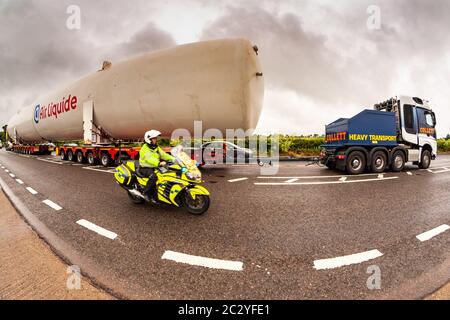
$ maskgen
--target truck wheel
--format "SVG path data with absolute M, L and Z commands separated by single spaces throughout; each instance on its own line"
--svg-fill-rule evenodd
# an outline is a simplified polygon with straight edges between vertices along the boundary
M 398 150 L 394 152 L 392 159 L 391 168 L 393 172 L 399 172 L 403 170 L 405 165 L 405 155 L 402 151 Z
M 60 150 L 60 159 L 63 160 L 67 160 L 67 156 L 64 150 Z
M 362 174 L 364 171 L 366 167 L 366 161 L 365 156 L 362 152 L 358 151 L 354 151 L 350 153 L 350 154 L 347 158 L 346 165 L 346 169 L 348 174 L 353 175 Z
M 380 173 L 384 172 L 387 166 L 387 158 L 386 154 L 382 151 L 377 151 L 373 154 L 371 162 L 371 168 L 373 173 Z
M 431 154 L 429 150 L 424 150 L 422 153 L 421 160 L 419 164 L 419 168 L 422 169 L 427 169 L 430 167 L 431 161 Z
M 112 162 L 111 158 L 108 153 L 103 153 L 101 157 L 101 163 L 104 167 L 108 167 L 110 166 Z
M 89 165 L 95 165 L 97 161 L 92 152 L 88 152 L 87 157 L 87 161 Z
M 74 161 L 74 156 L 72 150 L 68 150 L 67 155 L 67 160 L 70 161 Z
M 83 163 L 84 161 L 84 157 L 82 152 L 80 151 L 79 150 L 76 154 L 76 161 L 79 163 Z

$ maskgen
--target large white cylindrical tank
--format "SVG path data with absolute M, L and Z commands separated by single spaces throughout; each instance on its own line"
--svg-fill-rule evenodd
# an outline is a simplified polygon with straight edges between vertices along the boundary
M 83 139 L 83 105 L 92 100 L 94 107 L 94 123 L 102 128 L 116 139 L 133 140 L 142 139 L 143 133 L 150 129 L 157 129 L 168 137 L 175 129 L 185 128 L 193 132 L 193 121 L 202 120 L 203 129 L 216 128 L 225 133 L 225 129 L 248 129 L 256 127 L 261 112 L 264 93 L 264 83 L 257 53 L 250 41 L 243 39 L 226 39 L 182 45 L 171 49 L 151 53 L 122 62 L 88 76 L 50 95 L 44 96 L 30 106 L 21 109 L 8 123 L 8 132 L 11 137 L 15 136 L 25 142 L 76 140 Z

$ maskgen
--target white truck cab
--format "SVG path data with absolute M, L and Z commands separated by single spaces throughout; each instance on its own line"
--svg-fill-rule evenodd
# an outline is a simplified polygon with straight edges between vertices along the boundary
M 381 103 L 374 106 L 375 110 L 385 110 L 396 114 L 398 142 L 405 147 L 408 153 L 407 157 L 407 161 L 417 164 L 423 168 L 428 168 L 432 159 L 435 159 L 437 155 L 436 117 L 428 101 L 415 97 L 401 95 Z

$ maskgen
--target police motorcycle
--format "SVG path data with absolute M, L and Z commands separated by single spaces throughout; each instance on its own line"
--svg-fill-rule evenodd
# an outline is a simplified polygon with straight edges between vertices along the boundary
M 171 154 L 175 158 L 174 162 L 168 162 L 166 166 L 154 169 L 157 177 L 156 186 L 156 202 L 162 204 L 167 204 L 185 208 L 190 214 L 197 215 L 204 214 L 208 209 L 210 205 L 210 194 L 208 190 L 201 185 L 201 173 L 197 166 L 197 162 L 189 157 L 180 146 L 172 149 Z M 149 179 L 139 173 L 139 161 L 127 161 L 116 168 L 114 174 L 116 181 L 127 193 L 132 202 L 136 204 L 144 204 L 146 201 L 143 192 Z

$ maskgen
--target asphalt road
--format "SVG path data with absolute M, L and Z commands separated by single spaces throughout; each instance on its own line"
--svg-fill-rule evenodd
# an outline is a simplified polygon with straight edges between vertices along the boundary
M 450 279 L 450 230 L 446 230 L 450 222 L 450 156 L 442 156 L 433 162 L 432 170 L 419 170 L 412 166 L 400 173 L 346 177 L 341 173 L 299 162 L 282 162 L 275 176 L 262 176 L 260 167 L 255 165 L 212 166 L 203 169 L 204 184 L 212 193 L 212 205 L 205 216 L 192 216 L 179 209 L 163 206 L 141 206 L 132 204 L 123 190 L 115 183 L 111 170 L 63 163 L 56 158 L 22 156 L 0 150 L 0 176 L 38 219 L 73 249 L 76 255 L 89 260 L 89 265 L 81 262 L 80 268 L 116 293 L 129 298 L 170 299 L 344 299 L 421 298 L 433 292 Z M 79 224 L 79 220 L 85 220 L 110 232 L 98 228 L 93 231 Z M 51 200 L 50 206 L 43 200 Z

